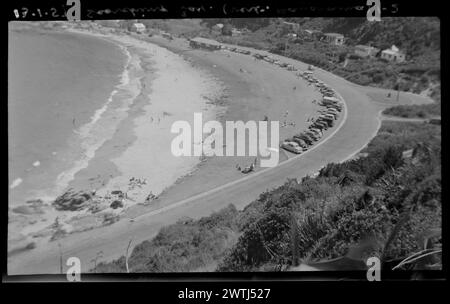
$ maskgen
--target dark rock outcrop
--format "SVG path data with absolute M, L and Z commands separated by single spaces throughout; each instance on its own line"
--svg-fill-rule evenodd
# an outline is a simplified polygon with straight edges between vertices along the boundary
M 86 192 L 80 191 L 75 192 L 73 189 L 70 189 L 62 195 L 57 198 L 53 203 L 53 205 L 57 210 L 62 211 L 78 211 L 87 208 L 91 199 L 92 199 L 92 195 Z
M 123 206 L 123 202 L 119 200 L 116 200 L 112 202 L 110 206 L 113 209 L 122 208 Z

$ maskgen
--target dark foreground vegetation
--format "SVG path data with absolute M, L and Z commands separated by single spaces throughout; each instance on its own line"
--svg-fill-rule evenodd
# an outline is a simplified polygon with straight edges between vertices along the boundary
M 383 111 L 383 114 L 393 116 L 408 118 L 429 118 L 439 116 L 441 115 L 441 107 L 440 103 L 430 103 L 432 104 L 418 105 L 401 105 L 392 107 L 387 109 Z
M 408 257 L 417 253 L 430 254 L 398 268 L 440 269 L 441 265 L 440 247 L 441 207 L 441 135 L 440 126 L 422 123 L 390 122 L 386 121 L 370 144 L 361 152 L 361 157 L 338 164 L 327 164 L 316 178 L 306 177 L 299 181 L 290 179 L 281 187 L 261 194 L 259 198 L 241 211 L 236 210 L 232 203 L 221 211 L 198 220 L 186 219 L 162 229 L 155 238 L 137 245 L 131 253 L 128 263 L 130 272 L 245 271 L 279 271 L 288 270 L 300 263 L 309 263 L 341 257 L 351 252 L 355 256 L 355 246 L 365 247 L 365 251 L 359 249 L 358 258 L 377 256 L 382 259 L 384 267 L 392 268 Z M 110 263 L 99 263 L 93 272 L 126 272 L 125 256 Z M 368 240 L 372 246 L 360 246 Z

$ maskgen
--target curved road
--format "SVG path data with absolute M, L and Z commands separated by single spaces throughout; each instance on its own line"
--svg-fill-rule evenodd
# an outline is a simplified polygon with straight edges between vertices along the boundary
M 355 85 L 330 73 L 320 70 L 316 70 L 314 75 L 336 90 L 345 100 L 347 107 L 347 118 L 335 134 L 309 152 L 282 163 L 277 167 L 261 171 L 242 179 L 184 200 L 164 208 L 140 215 L 132 222 L 124 220 L 110 226 L 71 235 L 61 240 L 61 245 L 64 249 L 63 256 L 64 260 L 72 256 L 79 257 L 82 263 L 82 272 L 92 267 L 90 261 L 99 251 L 103 251 L 103 260 L 109 260 L 124 255 L 129 240 L 133 238 L 133 246 L 156 235 L 161 227 L 174 223 L 180 218 L 185 216 L 196 218 L 209 215 L 213 212 L 219 210 L 232 203 L 240 210 L 258 197 L 265 190 L 277 187 L 283 184 L 287 178 L 300 178 L 318 170 L 324 165 L 331 162 L 340 162 L 348 158 L 365 146 L 376 133 L 380 125 L 379 112 L 390 104 L 382 104 L 372 101 L 367 94 L 367 88 Z M 8 274 L 59 273 L 59 251 L 57 243 L 53 242 L 22 254 L 20 258 L 9 261 L 8 266 Z M 284 61 L 293 63 L 297 67 L 303 70 L 308 66 L 295 60 L 283 58 Z M 370 89 L 383 92 L 379 89 Z M 411 94 L 414 103 L 415 97 Z M 263 62 L 257 64 L 269 64 Z

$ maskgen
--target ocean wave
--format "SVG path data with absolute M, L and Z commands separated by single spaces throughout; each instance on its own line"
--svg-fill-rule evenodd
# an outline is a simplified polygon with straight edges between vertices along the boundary
M 74 132 L 83 138 L 87 138 L 90 134 L 95 125 L 101 118 L 108 108 L 108 107 L 112 102 L 115 95 L 119 92 L 118 89 L 126 89 L 126 87 L 130 82 L 130 72 L 132 56 L 126 47 L 119 45 L 119 46 L 123 53 L 126 57 L 126 59 L 120 79 L 119 85 L 112 91 L 106 103 L 100 108 L 96 110 L 94 114 L 91 118 L 90 122 L 80 127 L 79 130 L 75 130 Z
M 94 157 L 97 150 L 108 140 L 113 136 L 117 126 L 123 118 L 128 115 L 127 111 L 135 98 L 139 95 L 141 89 L 140 84 L 140 79 L 134 75 L 136 71 L 141 71 L 142 69 L 139 58 L 132 56 L 126 47 L 119 45 L 126 57 L 127 58 L 120 79 L 119 83 L 112 92 L 106 103 L 100 108 L 95 111 L 90 121 L 73 132 L 79 137 L 71 141 L 71 145 L 74 151 L 81 148 L 80 154 L 73 164 L 70 169 L 64 171 L 57 176 L 55 193 L 60 193 L 73 181 L 77 173 L 88 166 L 89 161 Z M 110 107 L 114 101 L 114 108 Z
M 23 180 L 20 178 L 15 179 L 12 183 L 11 182 L 10 189 L 12 189 L 18 186 L 22 183 Z

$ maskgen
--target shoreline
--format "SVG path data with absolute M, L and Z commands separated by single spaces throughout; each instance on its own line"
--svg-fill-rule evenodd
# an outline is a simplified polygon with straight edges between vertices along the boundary
M 14 207 L 27 201 L 39 198 L 52 200 L 56 195 L 55 184 L 60 173 L 71 169 L 76 161 L 87 151 L 81 145 L 83 137 L 87 137 L 92 129 L 98 124 L 97 120 L 108 103 L 114 98 L 115 92 L 120 84 L 126 59 L 119 48 L 113 43 L 95 38 L 59 31 L 50 31 L 34 26 L 10 27 L 10 34 L 12 51 L 16 51 L 11 63 L 20 60 L 11 71 L 11 94 L 9 100 L 9 134 L 11 138 L 9 152 L 10 180 L 20 178 L 21 184 L 17 182 L 10 186 L 10 205 Z M 103 60 L 97 60 L 97 56 L 85 57 L 89 54 L 104 51 L 109 57 Z M 24 46 L 36 42 L 36 59 Z M 26 65 L 30 67 L 29 76 L 22 76 Z M 29 90 L 21 89 L 25 84 L 29 84 Z M 41 71 L 47 75 L 40 77 Z

